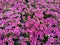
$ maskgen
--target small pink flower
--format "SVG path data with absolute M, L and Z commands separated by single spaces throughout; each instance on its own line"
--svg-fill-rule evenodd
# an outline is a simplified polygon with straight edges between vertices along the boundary
M 53 37 L 49 37 L 48 40 L 50 42 L 54 42 L 54 38 Z

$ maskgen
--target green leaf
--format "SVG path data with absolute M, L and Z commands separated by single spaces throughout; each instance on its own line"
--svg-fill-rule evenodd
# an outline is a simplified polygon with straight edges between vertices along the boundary
M 20 36 L 22 36 L 26 38 L 30 37 L 29 36 L 29 34 L 27 33 L 22 34 L 24 33 L 20 33 Z
M 12 32 L 11 32 L 6 35 L 9 39 L 10 35 L 14 35 L 13 34 Z
M 24 33 L 23 35 L 26 39 L 27 37 L 28 39 L 29 35 L 28 33 Z
M 45 14 L 44 17 L 44 19 L 48 18 L 52 18 L 50 17 L 55 18 L 53 15 L 49 14 Z
M 17 41 L 16 42 L 15 40 L 14 45 L 20 45 L 22 44 Z
M 30 8 L 28 4 L 26 4 L 28 9 L 29 8 Z
M 34 12 L 32 12 L 31 17 L 32 19 L 34 16 Z
M 48 40 L 48 36 L 45 35 L 43 40 L 41 41 L 44 43 L 46 43 Z
M 20 39 L 16 38 L 11 39 L 14 41 L 18 41 Z
M 26 20 L 28 19 L 26 18 L 30 15 L 27 13 L 24 14 Z
M 36 5 L 33 3 L 31 3 L 31 6 L 35 8 L 36 8 Z
M 10 33 L 9 33 L 5 36 L 10 37 Z
M 60 27 L 60 23 L 58 23 L 58 27 Z
M 17 25 L 20 27 L 22 27 L 22 25 L 20 24 Z
M 26 38 L 30 37 L 29 36 L 28 32 L 27 34 L 26 32 Z

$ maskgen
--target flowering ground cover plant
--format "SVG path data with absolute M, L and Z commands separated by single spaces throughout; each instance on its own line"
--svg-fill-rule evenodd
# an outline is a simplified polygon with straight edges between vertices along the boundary
M 0 0 L 0 45 L 60 45 L 60 0 Z

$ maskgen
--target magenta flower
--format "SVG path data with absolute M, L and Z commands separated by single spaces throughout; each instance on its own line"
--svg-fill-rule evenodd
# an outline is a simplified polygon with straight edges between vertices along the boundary
M 59 0 L 55 1 L 57 0 L 0 0 L 0 45 L 60 45 L 60 5 Z

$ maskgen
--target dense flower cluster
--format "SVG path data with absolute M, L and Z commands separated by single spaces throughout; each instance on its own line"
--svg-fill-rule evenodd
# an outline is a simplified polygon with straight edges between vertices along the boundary
M 60 45 L 60 0 L 0 0 L 0 45 Z

